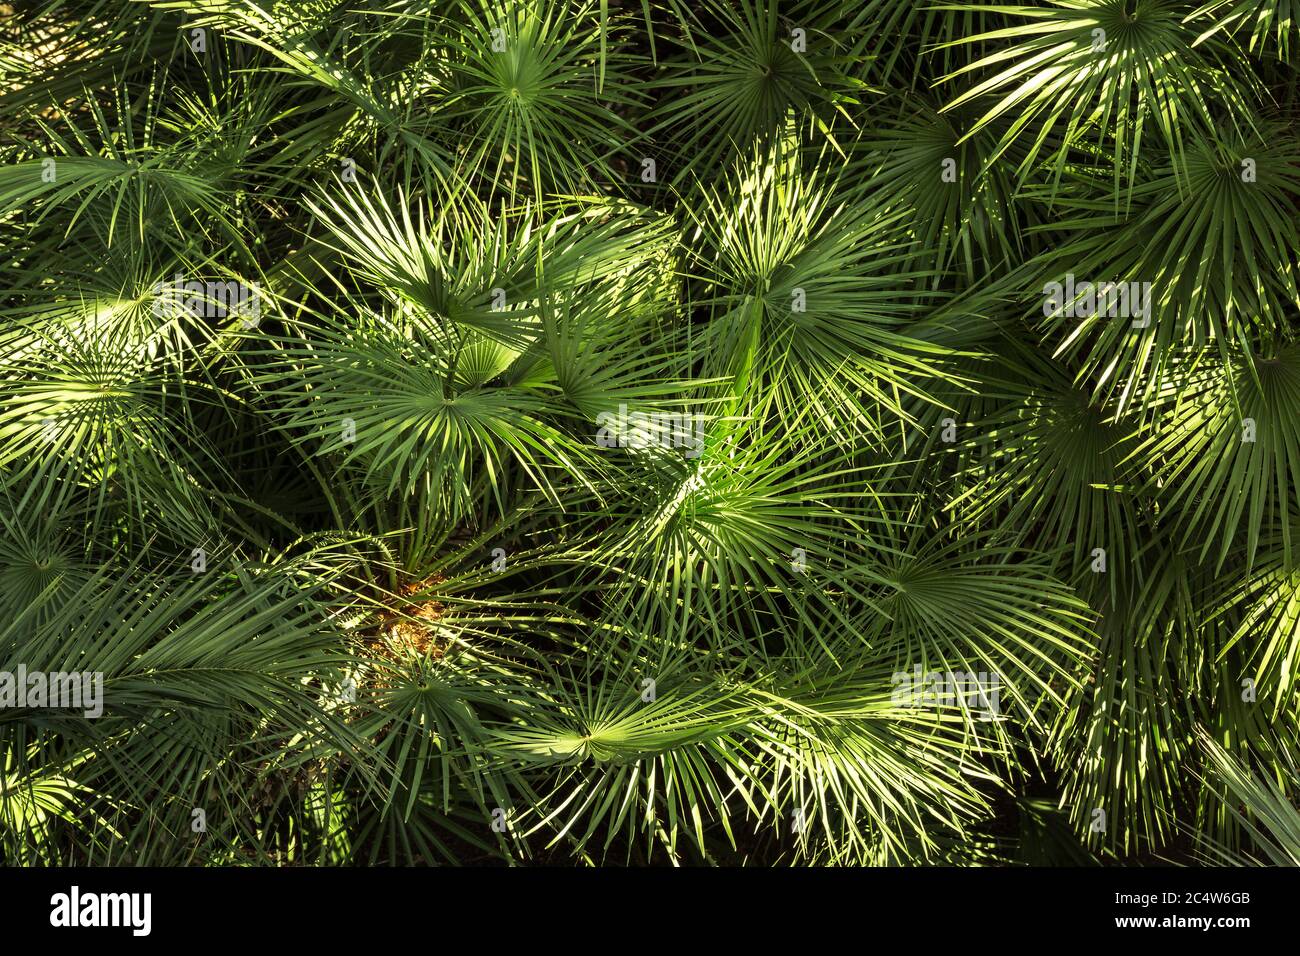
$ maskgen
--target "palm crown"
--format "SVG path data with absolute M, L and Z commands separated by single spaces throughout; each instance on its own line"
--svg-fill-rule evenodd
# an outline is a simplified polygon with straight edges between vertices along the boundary
M 1054 863 L 1180 859 L 1300 863 L 1294 752 L 1300 727 L 1300 544 L 1295 538 L 1300 429 L 1295 0 L 1055 0 L 1030 7 L 987 3 L 509 0 L 253 2 L 237 0 L 23 2 L 0 16 L 0 224 L 7 286 L 0 340 L 0 649 L 5 671 L 102 673 L 103 715 L 29 706 L 0 708 L 0 846 L 8 862 L 174 864 L 537 861 L 585 863 Z

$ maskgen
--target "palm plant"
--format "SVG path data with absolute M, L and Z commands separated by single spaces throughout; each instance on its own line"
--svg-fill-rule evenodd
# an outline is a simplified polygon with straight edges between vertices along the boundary
M 777 864 L 1297 863 L 1295 746 L 1300 735 L 1300 571 L 1295 540 L 1300 454 L 1296 5 L 1288 0 L 1054 0 L 1036 5 L 875 1 L 366 0 L 15 0 L 0 10 L 0 540 L 0 859 L 22 865 Z M 18 671 L 102 678 L 102 714 L 20 697 Z M 1119 315 L 1096 289 L 1125 284 Z

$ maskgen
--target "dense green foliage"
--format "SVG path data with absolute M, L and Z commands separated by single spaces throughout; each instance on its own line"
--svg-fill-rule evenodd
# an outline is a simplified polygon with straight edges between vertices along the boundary
M 1065 0 L 1036 4 L 710 0 L 2 0 L 0 21 L 0 670 L 102 672 L 103 716 L 46 706 L 0 708 L 0 855 L 21 864 L 860 863 L 1300 862 L 1297 760 L 1300 671 L 1300 163 L 1297 0 Z M 899 679 L 932 672 L 983 675 L 996 698 L 911 699 Z M 1137 283 L 1118 315 L 1048 299 L 1068 281 Z M 638 413 L 692 416 L 686 440 L 638 429 Z

